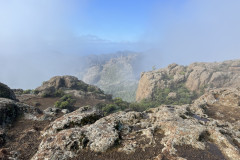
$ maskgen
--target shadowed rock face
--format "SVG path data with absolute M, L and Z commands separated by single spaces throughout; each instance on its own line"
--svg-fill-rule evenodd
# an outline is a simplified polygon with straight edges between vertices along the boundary
M 164 105 L 141 112 L 118 112 L 104 117 L 93 107 L 83 107 L 52 122 L 42 133 L 43 140 L 39 146 L 38 152 L 34 155 L 33 160 L 42 159 L 70 159 L 74 158 L 79 159 L 83 154 L 87 157 L 92 157 L 106 159 L 123 159 L 128 156 L 133 157 L 132 159 L 137 159 L 138 156 L 133 156 L 135 153 L 140 154 L 141 151 L 148 156 L 148 159 L 181 159 L 191 157 L 185 154 L 190 150 L 197 153 L 194 159 L 201 159 L 201 154 L 210 159 L 228 159 L 233 160 L 240 159 L 239 147 L 240 137 L 240 120 L 236 119 L 230 123 L 220 119 L 214 119 L 206 112 L 206 108 L 212 105 L 223 106 L 227 109 L 233 107 L 239 107 L 240 89 L 230 89 L 226 88 L 211 91 L 205 94 L 197 100 L 191 105 Z M 212 98 L 217 92 L 219 96 Z M 154 152 L 143 152 L 153 150 Z M 96 153 L 101 151 L 101 155 Z
M 21 103 L 8 99 L 4 98 L 0 98 L 0 128 L 8 125 L 13 123 L 16 119 L 18 117 L 24 114 L 30 114 L 34 116 L 35 115 L 37 115 L 41 113 L 39 109 L 35 107 L 31 106 Z
M 9 87 L 1 83 L 0 84 L 0 129 L 3 127 L 8 126 L 8 125 L 13 123 L 19 115 L 21 115 L 25 113 L 35 114 L 39 114 L 37 113 L 40 112 L 37 108 L 24 104 L 18 102 L 14 93 Z
M 209 90 L 213 88 L 230 87 L 240 87 L 240 60 L 235 60 L 233 61 L 226 61 L 219 63 L 194 63 L 188 66 L 183 66 L 175 64 L 172 64 L 165 68 L 153 71 L 142 73 L 138 86 L 136 97 L 136 101 L 140 101 L 144 99 L 149 99 L 153 98 L 156 89 L 162 89 L 171 87 L 172 85 L 181 83 L 185 85 L 190 91 L 194 91 L 198 92 L 205 91 Z
M 15 102 L 11 100 L 3 98 L 0 98 L 0 126 L 5 126 L 14 122 L 14 121 L 17 117 L 19 113 L 19 109 Z
M 15 95 L 13 91 L 6 85 L 0 82 L 0 97 L 5 98 L 12 99 L 13 100 L 17 100 Z

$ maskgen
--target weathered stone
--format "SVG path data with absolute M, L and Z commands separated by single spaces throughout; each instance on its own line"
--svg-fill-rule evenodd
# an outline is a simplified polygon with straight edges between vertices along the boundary
M 88 107 L 90 106 L 84 106 L 86 107 L 81 107 L 81 108 L 75 111 L 68 114 L 66 114 L 61 117 L 57 119 L 48 126 L 45 130 L 43 134 L 43 136 L 51 135 L 56 133 L 62 130 L 69 128 L 76 127 L 74 126 L 79 127 L 89 124 L 93 123 L 101 117 L 101 113 L 94 108 Z

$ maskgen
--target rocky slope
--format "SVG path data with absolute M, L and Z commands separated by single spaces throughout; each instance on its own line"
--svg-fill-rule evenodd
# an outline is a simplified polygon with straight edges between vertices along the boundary
M 94 86 L 85 83 L 72 76 L 58 76 L 54 77 L 35 90 L 27 93 L 29 94 L 23 94 L 26 92 L 19 89 L 14 91 L 19 94 L 15 95 L 10 88 L 5 85 L 1 85 L 5 87 L 0 89 L 0 93 L 12 93 L 6 98 L 6 94 L 2 95 L 5 98 L 0 98 L 0 159 L 6 160 L 11 159 L 16 159 L 14 160 L 22 159 L 26 160 L 31 158 L 36 152 L 41 141 L 40 132 L 51 122 L 65 114 L 71 112 L 72 110 L 59 107 L 56 107 L 56 102 L 60 101 L 61 97 L 68 94 L 72 95 L 72 99 L 75 103 L 71 104 L 73 111 L 83 106 L 88 105 L 95 105 L 99 103 L 108 103 L 109 100 L 111 100 L 111 96 L 105 94 L 98 88 Z M 20 101 L 9 99 L 14 97 Z
M 13 91 L 7 86 L 1 83 L 0 92 L 1 93 L 5 93 L 0 95 L 0 159 L 4 159 L 2 160 L 8 159 L 11 157 L 6 149 L 4 149 L 7 144 L 12 137 L 8 135 L 9 128 L 10 128 L 14 125 L 17 120 L 22 119 L 25 121 L 37 119 L 37 117 L 41 115 L 42 114 L 41 110 L 33 106 L 28 105 L 20 102 L 17 100 L 15 95 Z
M 97 56 L 93 57 L 89 57 L 88 64 L 86 65 L 84 70 L 78 77 L 87 83 L 95 85 L 102 89 L 106 93 L 111 94 L 115 97 L 120 97 L 127 101 L 135 101 L 135 94 L 137 87 L 138 82 L 138 78 L 140 74 L 140 61 L 141 55 L 134 53 L 122 52 L 124 53 L 120 53 L 108 55 L 104 58 Z
M 79 109 L 62 117 L 57 119 L 44 129 L 41 135 L 43 139 L 38 149 L 37 153 L 33 156 L 32 160 L 51 159 L 130 159 L 141 159 L 170 160 L 179 159 L 198 160 L 202 159 L 217 160 L 221 159 L 236 160 L 240 159 L 240 114 L 239 110 L 240 88 L 236 89 L 225 88 L 210 91 L 202 96 L 191 105 L 164 105 L 141 112 L 119 112 L 103 117 L 97 108 L 88 106 Z M 222 120 L 230 116 L 228 110 L 236 110 L 233 117 L 228 121 Z M 210 113 L 213 108 L 221 113 L 214 112 L 216 115 Z
M 136 97 L 136 101 L 140 101 L 144 99 L 153 99 L 156 94 L 157 90 L 169 88 L 171 93 L 173 96 L 175 91 L 176 90 L 170 90 L 177 85 L 182 85 L 187 88 L 190 92 L 195 93 L 201 94 L 208 90 L 213 88 L 226 87 L 240 87 L 240 60 L 235 60 L 233 61 L 226 61 L 217 63 L 194 63 L 188 66 L 184 66 L 175 64 L 171 64 L 166 68 L 161 69 L 142 73 L 138 86 Z M 174 96 L 177 98 L 178 95 Z

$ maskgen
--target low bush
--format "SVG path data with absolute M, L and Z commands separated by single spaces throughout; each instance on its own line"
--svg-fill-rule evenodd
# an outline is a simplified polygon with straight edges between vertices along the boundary
M 73 108 L 74 104 L 76 103 L 76 99 L 72 98 L 72 96 L 70 95 L 64 95 L 64 96 L 59 99 L 59 100 L 55 102 L 55 107 L 57 107 L 63 109 L 68 109 Z
M 78 82 L 77 84 L 77 88 L 78 90 L 87 91 L 88 85 L 86 83 L 82 82 Z
M 125 101 L 124 101 L 120 98 L 114 98 L 110 104 L 99 103 L 96 107 L 102 111 L 102 112 L 105 116 L 112 113 L 119 111 L 123 111 L 129 108 L 129 103 Z
M 171 105 L 169 104 L 176 105 L 188 104 L 192 103 L 193 100 L 200 96 L 200 95 L 195 92 L 192 92 L 187 89 L 183 83 L 179 83 L 181 84 L 177 84 L 174 86 L 172 86 L 168 88 L 160 89 L 155 90 L 154 95 L 152 101 L 156 102 L 159 105 L 164 104 Z M 176 98 L 168 97 L 168 95 L 171 91 L 172 92 L 176 93 Z
M 63 97 L 65 94 L 63 90 L 61 89 L 59 89 L 54 92 L 54 97 Z
M 30 89 L 26 89 L 28 90 L 24 90 L 23 93 L 24 94 L 31 94 L 32 92 L 32 90 Z

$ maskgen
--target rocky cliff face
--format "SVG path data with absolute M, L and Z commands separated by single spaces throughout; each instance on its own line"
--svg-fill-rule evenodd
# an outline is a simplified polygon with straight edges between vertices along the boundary
M 194 63 L 188 66 L 183 66 L 175 64 L 172 64 L 165 68 L 148 72 L 142 73 L 138 86 L 136 97 L 136 101 L 140 101 L 144 99 L 152 99 L 156 93 L 156 90 L 161 89 L 170 88 L 168 89 L 174 88 L 174 85 L 179 84 L 184 85 L 190 92 L 203 93 L 208 90 L 213 88 L 226 87 L 240 87 L 240 60 L 235 60 L 233 61 L 227 61 L 216 63 Z
M 92 58 L 88 65 L 84 71 L 79 77 L 81 79 L 85 82 L 91 84 L 95 85 L 102 89 L 105 93 L 110 94 L 111 94 L 115 97 L 120 97 L 128 101 L 134 101 L 135 99 L 135 94 L 137 87 L 138 81 L 138 77 L 140 73 L 138 64 L 139 64 L 140 55 L 132 53 L 119 53 L 114 56 L 108 55 L 111 57 L 104 60 L 101 59 L 97 61 L 98 57 Z
M 240 159 L 240 155 L 239 151 L 240 145 L 240 114 L 239 109 L 240 89 L 232 89 L 227 88 L 221 89 L 213 90 L 205 94 L 197 100 L 192 105 L 164 105 L 142 112 L 119 112 L 103 117 L 99 111 L 93 107 L 83 107 L 56 120 L 46 127 L 42 133 L 43 140 L 39 146 L 37 153 L 34 155 L 33 160 L 49 159 L 114 159 L 120 160 L 125 159 L 129 159 L 176 160 L 194 159 L 195 160 L 206 159 L 213 160 L 224 159 L 235 160 Z M 228 117 L 230 112 L 224 112 L 228 110 L 235 110 L 233 119 L 223 120 Z M 216 116 L 211 113 L 212 109 L 216 109 Z

